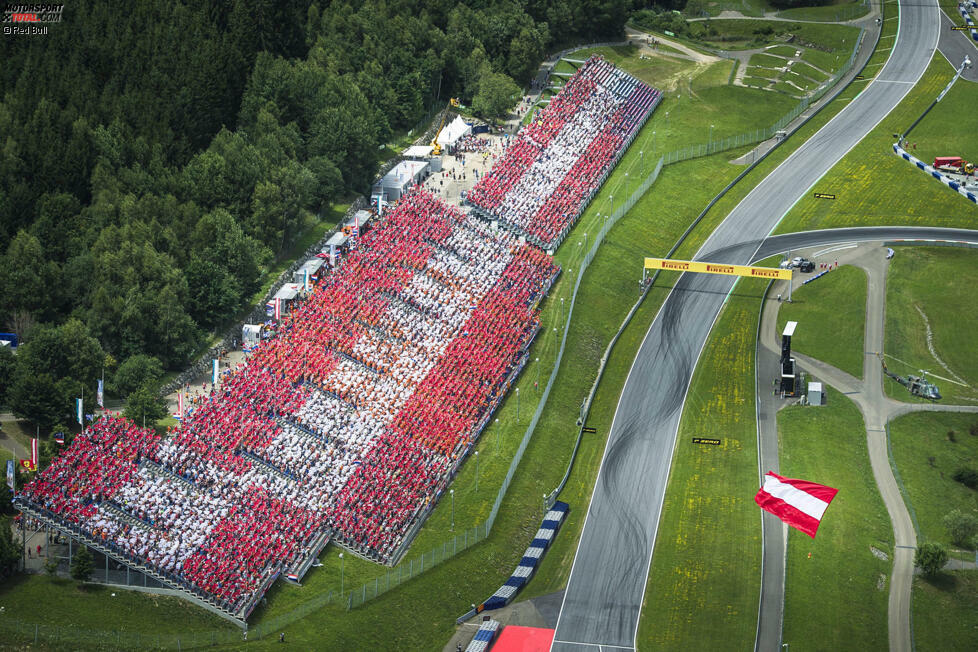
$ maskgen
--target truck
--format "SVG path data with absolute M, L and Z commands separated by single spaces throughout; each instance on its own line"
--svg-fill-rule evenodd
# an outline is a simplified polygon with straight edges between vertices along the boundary
M 938 170 L 961 174 L 966 174 L 971 175 L 974 171 L 974 164 L 970 163 L 959 156 L 945 156 L 941 157 L 935 157 L 933 167 Z

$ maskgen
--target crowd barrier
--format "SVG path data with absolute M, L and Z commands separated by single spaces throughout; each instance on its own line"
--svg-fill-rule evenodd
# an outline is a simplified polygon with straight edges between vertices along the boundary
M 978 196 L 976 193 L 966 189 L 964 185 L 943 174 L 932 166 L 927 164 L 906 152 L 899 144 L 893 144 L 893 149 L 896 154 L 902 158 L 912 163 L 919 169 L 923 171 L 953 190 L 964 196 L 974 203 L 978 204 Z

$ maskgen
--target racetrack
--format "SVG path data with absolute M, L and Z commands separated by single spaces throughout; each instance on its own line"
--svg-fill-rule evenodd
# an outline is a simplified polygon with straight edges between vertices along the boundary
M 731 277 L 687 274 L 679 278 L 648 331 L 625 382 L 613 422 L 559 616 L 552 650 L 563 652 L 607 649 L 633 649 L 681 411 L 692 371 L 722 305 L 734 282 Z M 926 69 L 937 43 L 939 13 L 933 0 L 920 4 L 901 2 L 901 27 L 891 58 L 876 79 L 853 101 L 750 192 L 708 239 L 695 258 L 704 259 L 703 252 L 720 252 L 710 261 L 745 264 L 753 260 L 760 245 L 798 198 L 898 104 Z

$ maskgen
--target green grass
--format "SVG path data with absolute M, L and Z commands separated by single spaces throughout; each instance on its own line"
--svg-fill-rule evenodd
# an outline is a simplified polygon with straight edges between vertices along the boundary
M 771 84 L 772 80 L 761 77 L 745 76 L 742 80 L 743 83 L 748 86 L 760 88 L 768 88 Z
M 235 635 L 236 628 L 220 618 L 181 599 L 92 584 L 82 585 L 72 580 L 39 575 L 17 575 L 6 580 L 0 592 L 0 603 L 5 609 L 0 623 L 1 638 L 6 644 L 33 642 L 34 631 L 15 633 L 11 627 L 14 621 L 25 623 L 41 623 L 48 640 L 64 641 L 59 645 L 52 644 L 49 649 L 76 649 L 82 645 L 107 649 L 115 649 L 115 636 L 100 641 L 86 632 L 121 632 L 128 637 L 138 635 L 144 637 L 139 646 L 144 649 L 156 646 L 156 636 L 166 640 L 177 634 L 181 635 L 183 642 L 189 646 L 195 634 L 204 639 L 204 632 L 220 631 L 224 635 Z
M 936 541 L 952 547 L 950 537 L 943 524 L 943 516 L 954 509 L 978 515 L 978 493 L 953 480 L 952 474 L 962 466 L 978 469 L 978 414 L 927 412 L 906 415 L 892 421 L 889 425 L 892 453 L 910 504 L 916 516 L 916 522 L 920 529 L 919 542 Z M 948 436 L 950 430 L 955 433 L 953 443 Z M 973 427 L 977 435 L 969 434 Z
M 810 49 L 804 49 L 801 56 L 802 60 L 828 73 L 833 74 L 845 64 L 849 57 L 850 51 L 843 51 L 827 52 L 808 48 Z
M 792 71 L 805 76 L 818 82 L 826 81 L 829 77 L 829 76 L 806 63 L 802 61 L 798 61 L 793 64 L 791 68 Z
M 754 641 L 760 577 L 760 525 L 751 496 L 758 483 L 754 383 L 754 348 L 760 299 L 767 282 L 742 279 L 726 304 L 698 363 L 683 411 L 656 543 L 638 636 L 640 649 L 750 649 Z M 691 443 L 693 435 L 721 439 L 721 446 L 705 446 Z
M 747 16 L 763 16 L 765 12 L 771 10 L 770 4 L 764 0 L 724 0 L 720 1 L 709 1 L 705 3 L 706 10 L 712 17 L 726 10 L 738 11 Z
M 847 58 L 855 44 L 855 39 L 859 32 L 858 28 L 850 26 L 812 23 L 758 20 L 752 19 L 715 19 L 709 21 L 710 27 L 717 31 L 715 35 L 704 36 L 702 41 L 711 46 L 726 50 L 762 47 L 768 44 L 778 43 L 781 36 L 789 33 L 806 42 L 811 43 L 830 49 L 833 53 L 844 52 Z M 772 28 L 772 35 L 760 35 L 755 31 L 768 28 Z
M 751 56 L 748 63 L 749 66 L 762 66 L 772 68 L 781 68 L 785 66 L 787 62 L 785 58 L 764 53 L 758 53 Z
M 783 10 L 777 13 L 778 17 L 800 20 L 817 21 L 829 21 L 836 22 L 853 20 L 869 13 L 869 6 L 864 5 L 860 0 L 836 0 L 831 3 L 823 6 L 811 7 L 800 7 Z
M 967 387 L 937 378 L 930 379 L 940 387 L 944 402 L 978 404 L 978 372 L 978 351 L 965 333 L 971 332 L 978 317 L 978 307 L 974 300 L 974 289 L 978 281 L 978 250 L 943 247 L 897 247 L 888 272 L 885 341 L 885 351 L 896 358 L 886 359 L 891 371 L 902 375 L 915 374 L 922 368 L 949 379 L 954 377 L 932 355 L 927 344 L 927 326 L 917 307 L 924 312 L 930 325 L 934 350 L 952 372 L 966 383 Z M 903 401 L 914 400 L 904 387 L 887 378 L 884 387 L 890 396 Z
M 924 77 L 894 110 L 816 184 L 814 190 L 835 194 L 837 199 L 830 202 L 814 199 L 810 193 L 800 199 L 777 226 L 776 233 L 782 233 L 824 228 L 876 225 L 920 225 L 973 228 L 978 209 L 966 199 L 897 157 L 892 151 L 893 133 L 901 132 L 914 121 L 946 84 L 952 73 L 951 68 L 939 53 L 931 63 Z M 856 83 L 846 96 L 851 97 L 864 85 Z
M 748 75 L 756 79 L 756 78 L 765 79 L 771 81 L 776 81 L 780 79 L 782 72 L 765 68 L 755 67 L 748 68 Z
M 966 24 L 962 16 L 958 10 L 958 4 L 957 0 L 939 0 L 940 7 L 951 19 L 955 25 L 964 25 Z
M 944 572 L 933 578 L 916 577 L 913 585 L 912 612 L 914 641 L 918 650 L 940 650 L 946 652 L 970 652 L 978 647 L 978 637 L 975 633 L 978 629 L 978 573 L 971 571 Z
M 866 274 L 859 268 L 851 266 L 842 266 L 809 284 L 801 287 L 800 282 L 812 276 L 796 272 L 796 284 L 790 304 L 786 302 L 781 305 L 778 316 L 777 332 L 781 333 L 787 321 L 798 321 L 798 327 L 791 341 L 793 349 L 834 366 L 857 378 L 862 378 L 863 364 L 863 344 L 867 283 Z
M 978 83 L 959 80 L 946 95 L 913 130 L 908 137 L 912 154 L 931 165 L 936 156 L 960 156 L 973 163 L 978 164 L 978 139 L 970 137 L 962 137 L 962 134 L 973 134 L 978 132 L 978 113 L 973 108 L 978 105 Z
M 796 52 L 805 48 L 785 44 L 781 44 L 766 48 L 765 53 L 776 55 L 780 55 L 789 58 L 794 58 Z
M 887 628 L 887 603 L 891 562 L 878 560 L 871 552 L 871 546 L 892 555 L 892 532 L 889 519 L 875 485 L 867 451 L 866 434 L 860 412 L 851 401 L 835 390 L 827 388 L 827 405 L 819 407 L 795 406 L 784 408 L 778 415 L 781 475 L 826 484 L 840 490 L 825 513 L 815 540 L 793 529 L 789 531 L 787 551 L 783 639 L 794 650 L 884 650 L 888 649 Z

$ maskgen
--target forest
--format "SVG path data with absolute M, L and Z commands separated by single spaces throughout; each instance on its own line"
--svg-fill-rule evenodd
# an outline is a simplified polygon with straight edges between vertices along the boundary
M 369 189 L 386 145 L 451 96 L 477 108 L 498 106 L 499 93 L 511 95 L 530 80 L 546 53 L 573 43 L 619 38 L 628 15 L 642 3 L 631 0 L 368 0 L 364 2 L 309 0 L 147 0 L 124 7 L 101 0 L 81 0 L 66 5 L 62 20 L 45 35 L 0 38 L 0 274 L 0 327 L 21 336 L 17 355 L 0 346 L 0 404 L 47 430 L 71 421 L 75 396 L 92 396 L 97 378 L 104 374 L 109 393 L 130 399 L 130 416 L 155 415 L 161 408 L 156 392 L 164 373 L 186 366 L 216 331 L 229 327 L 289 248 L 331 205 Z

